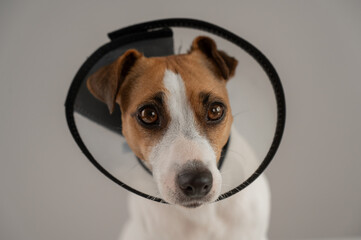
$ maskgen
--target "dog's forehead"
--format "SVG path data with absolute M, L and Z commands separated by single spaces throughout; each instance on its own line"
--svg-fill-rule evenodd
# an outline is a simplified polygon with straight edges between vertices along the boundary
M 137 99 L 137 104 L 138 104 L 158 92 L 164 92 L 166 95 L 170 93 L 164 84 L 164 79 L 166 71 L 170 71 L 180 76 L 183 82 L 188 99 L 197 99 L 200 93 L 206 93 L 211 92 L 221 97 L 227 98 L 227 93 L 225 81 L 217 78 L 197 56 L 187 54 L 183 55 L 177 55 L 165 57 L 145 58 L 138 63 L 137 63 L 123 87 L 122 92 L 132 92 L 132 100 Z

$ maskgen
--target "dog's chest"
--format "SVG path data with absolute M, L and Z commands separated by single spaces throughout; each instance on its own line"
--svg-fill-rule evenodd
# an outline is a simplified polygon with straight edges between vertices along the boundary
M 235 202 L 236 198 L 233 199 L 232 203 L 228 201 L 207 205 L 194 209 L 184 209 L 183 207 L 173 206 L 155 203 L 135 197 L 131 197 L 131 210 L 136 219 L 133 219 L 138 227 L 139 232 L 142 232 L 142 239 L 153 240 L 166 240 L 170 239 L 175 240 L 204 240 L 233 239 L 234 230 L 242 228 L 242 225 L 244 214 Z

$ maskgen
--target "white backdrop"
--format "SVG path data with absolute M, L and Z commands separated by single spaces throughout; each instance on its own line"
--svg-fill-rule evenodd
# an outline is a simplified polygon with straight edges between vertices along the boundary
M 1 0 L 0 5 L 0 239 L 8 240 L 83 239 L 116 239 L 126 215 L 125 191 L 106 178 L 88 162 L 76 145 L 67 128 L 63 106 L 68 88 L 76 71 L 90 53 L 106 41 L 106 33 L 124 26 L 153 19 L 171 17 L 186 17 L 202 19 L 227 28 L 248 40 L 267 55 L 278 71 L 285 89 L 288 111 L 285 136 L 274 161 L 266 172 L 270 180 L 273 195 L 270 239 L 299 239 L 352 237 L 361 236 L 361 77 L 361 1 L 210 1 L 199 3 L 188 1 L 28 1 Z

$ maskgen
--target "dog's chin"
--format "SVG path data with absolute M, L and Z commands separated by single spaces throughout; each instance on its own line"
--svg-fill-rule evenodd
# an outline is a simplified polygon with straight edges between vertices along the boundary
M 218 194 L 217 196 L 213 190 L 210 194 L 200 198 L 195 198 L 197 199 L 190 198 L 181 193 L 172 192 L 174 193 L 169 195 L 165 194 L 162 198 L 163 199 L 168 203 L 172 205 L 174 205 L 190 209 L 198 208 L 199 207 L 212 203 L 216 201 Z
M 208 196 L 206 196 L 206 197 L 198 199 L 191 199 L 181 200 L 183 201 L 178 200 L 176 203 L 176 205 L 178 205 L 182 207 L 189 208 L 189 209 L 196 208 L 212 203 L 217 199 L 216 197 Z
M 191 208 L 196 208 L 200 207 L 205 204 L 205 203 L 194 201 L 196 202 L 192 202 L 180 204 L 180 206 L 187 208 L 193 209 Z

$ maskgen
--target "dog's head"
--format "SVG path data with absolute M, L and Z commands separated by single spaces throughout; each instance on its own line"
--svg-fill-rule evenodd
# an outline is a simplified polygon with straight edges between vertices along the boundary
M 190 51 L 186 54 L 163 57 L 146 58 L 136 50 L 128 50 L 113 63 L 100 69 L 88 79 L 87 85 L 91 93 L 100 100 L 106 103 L 111 113 L 117 103 L 121 108 L 123 134 L 132 150 L 152 171 L 161 196 L 167 202 L 187 207 L 196 207 L 208 202 L 214 201 L 220 195 L 222 179 L 217 164 L 223 147 L 228 140 L 233 119 L 225 83 L 234 75 L 237 64 L 237 60 L 218 50 L 214 41 L 207 37 L 197 37 L 193 42 Z

